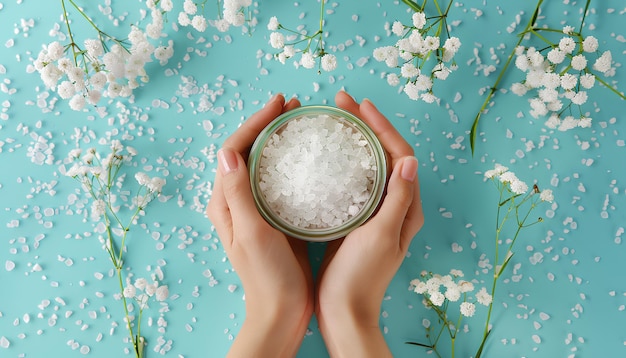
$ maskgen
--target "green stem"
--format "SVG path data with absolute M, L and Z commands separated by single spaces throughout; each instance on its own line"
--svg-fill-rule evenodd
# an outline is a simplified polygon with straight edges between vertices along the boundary
M 591 73 L 595 78 L 596 80 L 602 84 L 611 91 L 617 95 L 623 100 L 626 100 L 626 96 L 610 85 L 605 81 L 597 75 L 593 73 Z
M 128 309 L 126 297 L 124 295 L 124 287 L 122 275 L 122 267 L 117 267 L 116 269 L 119 283 L 120 287 L 121 297 L 124 308 L 125 316 L 126 318 L 127 328 L 129 331 L 130 338 L 137 358 L 141 358 L 140 353 L 138 349 L 138 340 L 134 335 L 130 319 L 130 315 Z
M 540 7 L 543 1 L 544 0 L 539 0 L 532 16 L 519 38 L 516 44 L 513 48 L 507 59 L 494 84 L 491 88 L 486 99 L 484 101 L 475 118 L 470 131 L 470 144 L 472 155 L 475 150 L 475 143 L 479 121 L 483 113 L 498 89 L 498 87 L 506 72 L 515 54 L 517 48 L 523 40 L 525 34 L 533 27 L 538 15 Z

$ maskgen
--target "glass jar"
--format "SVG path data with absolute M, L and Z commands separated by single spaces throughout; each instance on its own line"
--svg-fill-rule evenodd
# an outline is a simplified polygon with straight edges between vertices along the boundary
M 327 241 L 343 237 L 367 221 L 376 210 L 383 196 L 387 178 L 388 163 L 385 150 L 377 137 L 367 124 L 349 112 L 335 107 L 320 105 L 302 106 L 282 114 L 266 126 L 258 136 L 252 146 L 248 161 L 248 165 L 252 192 L 259 212 L 269 224 L 289 236 L 309 241 Z M 264 161 L 270 161 L 263 153 L 271 139 L 280 135 L 291 121 L 320 116 L 331 118 L 347 127 L 351 128 L 353 133 L 360 134 L 368 144 L 363 144 L 369 155 L 367 159 L 375 163 L 375 171 L 371 178 L 371 189 L 368 197 L 356 213 L 351 213 L 348 219 L 335 226 L 316 228 L 297 226 L 274 211 L 261 187 L 261 170 Z M 354 208 L 349 208 L 354 212 Z

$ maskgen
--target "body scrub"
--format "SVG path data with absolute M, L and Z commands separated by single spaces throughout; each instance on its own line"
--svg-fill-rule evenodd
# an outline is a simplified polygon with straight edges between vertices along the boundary
M 278 117 L 262 131 L 253 145 L 249 161 L 252 189 L 259 211 L 270 224 L 290 236 L 312 241 L 326 241 L 344 236 L 367 220 L 375 210 L 382 196 L 386 179 L 386 158 L 381 144 L 368 126 L 350 113 L 337 108 L 325 106 L 307 106 L 297 108 Z

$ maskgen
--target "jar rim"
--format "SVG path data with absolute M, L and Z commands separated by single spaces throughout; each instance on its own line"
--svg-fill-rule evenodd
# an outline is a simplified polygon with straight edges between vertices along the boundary
M 251 148 L 248 163 L 250 181 L 253 195 L 257 208 L 261 215 L 270 225 L 289 236 L 308 241 L 329 241 L 343 237 L 367 221 L 373 214 L 377 208 L 382 198 L 387 179 L 387 162 L 386 151 L 373 131 L 365 122 L 353 114 L 343 109 L 326 105 L 307 105 L 295 108 L 280 115 L 267 125 L 258 135 Z M 263 149 L 271 136 L 285 126 L 289 121 L 315 114 L 320 115 L 325 113 L 338 120 L 343 119 L 343 121 L 361 133 L 367 141 L 370 147 L 377 166 L 371 195 L 357 214 L 340 225 L 326 228 L 307 229 L 294 225 L 283 219 L 270 208 L 259 186 L 258 170 Z

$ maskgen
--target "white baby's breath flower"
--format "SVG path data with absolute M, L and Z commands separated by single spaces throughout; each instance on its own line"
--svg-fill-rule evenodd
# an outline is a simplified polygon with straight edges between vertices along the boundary
M 58 41 L 54 41 L 54 42 L 49 43 L 46 49 L 47 50 L 47 54 L 49 58 L 51 61 L 55 61 L 59 59 L 63 56 L 64 52 L 64 47 Z
M 563 37 L 559 42 L 559 46 L 560 50 L 567 54 L 571 54 L 574 50 L 576 46 L 576 43 L 573 38 L 569 37 Z
M 63 99 L 68 99 L 75 95 L 76 94 L 76 90 L 73 83 L 69 81 L 63 81 L 58 85 L 57 90 L 58 95 Z
M 445 298 L 451 302 L 455 302 L 459 300 L 461 296 L 461 293 L 459 289 L 456 285 L 447 288 L 445 292 Z
M 559 114 L 552 114 L 545 123 L 545 125 L 549 128 L 554 129 L 558 127 L 560 125 L 561 121 L 558 115 Z
M 191 15 L 195 15 L 197 11 L 197 5 L 195 4 L 193 0 L 185 0 L 183 4 L 183 9 L 186 14 Z
M 572 26 L 567 25 L 563 27 L 563 33 L 567 35 L 571 35 L 575 29 L 573 26 Z
M 593 52 L 597 51 L 599 44 L 597 39 L 593 36 L 587 36 L 584 40 L 582 46 L 584 51 L 590 53 L 588 52 Z
M 571 61 L 571 65 L 573 69 L 579 71 L 584 69 L 587 65 L 587 60 L 584 55 L 580 54 L 575 56 L 574 56 Z
M 418 279 L 418 281 L 415 285 L 414 292 L 418 294 L 423 294 L 427 291 L 427 287 L 425 283 L 423 281 L 419 281 Z
M 309 52 L 303 52 L 301 58 L 300 63 L 304 68 L 308 69 L 312 69 L 315 65 L 315 59 L 313 55 Z
M 519 96 L 522 96 L 526 94 L 528 90 L 528 89 L 524 84 L 517 82 L 519 83 L 513 83 L 511 87 L 511 91 L 515 94 Z
M 440 38 L 435 36 L 427 36 L 424 40 L 424 45 L 426 49 L 430 51 L 434 51 L 438 49 L 440 45 Z
M 161 192 L 163 187 L 166 183 L 166 180 L 162 178 L 158 177 L 153 177 L 147 185 L 148 189 L 152 192 L 156 193 L 160 193 Z
M 405 78 L 410 78 L 418 76 L 420 74 L 420 70 L 415 66 L 413 64 L 409 62 L 410 63 L 405 63 L 401 68 L 400 75 Z
M 144 292 L 150 297 L 152 297 L 156 292 L 158 287 L 158 283 L 154 282 L 149 284 L 147 282 L 144 288 Z
M 191 20 L 188 13 L 186 12 L 180 12 L 178 15 L 177 22 L 178 20 L 178 24 L 184 27 L 191 25 Z
M 99 199 L 93 201 L 91 207 L 91 215 L 94 220 L 97 220 L 103 216 L 106 212 L 106 206 L 105 202 L 101 199 Z
M 86 104 L 86 100 L 82 94 L 76 94 L 70 99 L 69 104 L 70 108 L 76 111 L 80 111 L 84 108 Z
M 148 284 L 147 280 L 144 278 L 139 278 L 135 280 L 134 285 L 136 288 L 143 291 Z
M 476 299 L 478 303 L 485 306 L 489 306 L 492 302 L 492 296 L 487 292 L 485 287 L 482 287 L 476 294 Z
M 475 314 L 475 310 L 476 308 L 474 303 L 468 302 L 462 302 L 460 306 L 460 311 L 463 316 L 467 317 L 471 317 Z
M 423 93 L 420 95 L 420 99 L 426 103 L 433 103 L 438 101 L 439 99 L 431 92 L 425 92 L 427 93 Z
M 402 36 L 404 33 L 404 25 L 399 21 L 395 21 L 392 26 L 392 32 L 397 36 Z
M 267 29 L 271 31 L 277 31 L 280 25 L 276 16 L 272 16 L 267 26 Z
M 139 184 L 140 185 L 146 185 L 150 182 L 150 178 L 147 174 L 142 172 L 139 172 L 135 174 L 135 178 Z
M 442 306 L 445 300 L 445 295 L 438 291 L 431 293 L 429 298 L 433 305 L 438 306 Z
M 566 90 L 571 90 L 576 86 L 578 79 L 576 76 L 569 73 L 566 73 L 561 76 L 561 87 Z
M 566 131 L 577 127 L 578 124 L 576 119 L 572 116 L 566 116 L 566 117 L 562 119 L 558 128 L 559 131 Z
M 519 194 L 518 195 L 526 193 L 528 189 L 528 187 L 526 183 L 518 179 L 514 181 L 510 182 L 511 191 L 515 194 Z
M 207 22 L 203 15 L 196 15 L 192 18 L 191 22 L 191 26 L 196 30 L 199 32 L 203 32 L 206 30 L 207 26 Z
M 581 117 L 578 123 L 578 127 L 585 128 L 590 128 L 592 123 L 592 118 L 590 117 Z
M 506 171 L 499 175 L 499 180 L 503 183 L 511 183 L 518 180 L 517 176 L 513 172 L 509 171 Z
M 136 287 L 132 285 L 127 285 L 123 290 L 123 294 L 125 298 L 134 298 L 136 295 Z
M 270 44 L 273 48 L 280 49 L 284 47 L 285 45 L 285 35 L 279 32 L 272 32 L 270 35 Z
M 579 81 L 582 87 L 586 89 L 590 89 L 594 87 L 595 83 L 595 76 L 591 74 L 587 73 L 583 74 L 585 75 L 580 76 Z
M 417 29 L 421 29 L 425 26 L 426 22 L 426 17 L 425 13 L 421 12 L 415 12 L 412 16 L 412 18 L 413 26 L 417 28 Z
M 540 199 L 543 201 L 548 202 L 552 202 L 554 199 L 553 193 L 551 189 L 545 189 L 541 191 L 540 195 Z
M 580 105 L 581 105 L 587 102 L 588 96 L 586 91 L 580 91 L 575 94 L 575 95 L 571 100 L 573 104 Z
M 411 83 L 408 83 L 404 86 L 403 91 L 409 98 L 413 100 L 417 100 L 420 98 L 419 94 L 419 90 L 418 90 L 416 85 L 415 84 L 410 82 Z
M 386 77 L 387 82 L 389 85 L 394 87 L 399 85 L 400 84 L 400 80 L 397 74 L 395 73 L 388 73 Z
M 563 62 L 565 58 L 565 54 L 561 49 L 557 47 L 548 52 L 547 57 L 547 58 L 551 63 L 555 64 L 559 64 Z
M 167 285 L 162 285 L 158 287 L 155 292 L 155 297 L 157 301 L 162 301 L 166 300 L 169 296 L 169 292 L 168 287 Z
M 104 51 L 101 40 L 95 39 L 86 39 L 84 42 L 88 55 L 93 59 L 95 59 L 100 56 L 103 55 Z
M 458 287 L 461 293 L 466 293 L 470 292 L 474 290 L 474 284 L 468 281 L 460 281 L 460 283 L 459 282 Z
M 321 59 L 321 65 L 323 70 L 329 72 L 335 70 L 337 66 L 337 61 L 335 55 L 331 54 L 325 54 Z
M 464 274 L 462 270 L 456 269 L 451 269 L 449 274 L 455 277 L 464 277 Z

